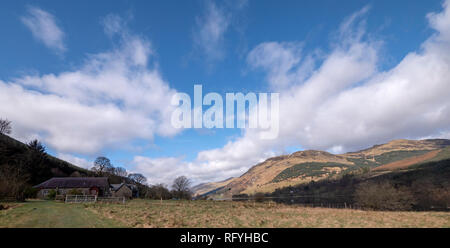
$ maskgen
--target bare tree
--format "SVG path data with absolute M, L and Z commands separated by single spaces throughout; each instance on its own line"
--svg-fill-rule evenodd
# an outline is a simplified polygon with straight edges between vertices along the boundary
M 121 167 L 117 167 L 115 168 L 114 169 L 114 174 L 118 176 L 125 177 L 127 177 L 128 174 L 125 168 Z
M 94 168 L 93 166 L 92 170 L 100 174 L 101 175 L 105 173 L 106 172 L 110 172 L 113 168 L 110 159 L 100 156 L 102 157 L 98 157 L 94 162 Z
M 192 194 L 189 187 L 190 187 L 191 183 L 189 179 L 188 178 L 184 176 L 180 176 L 174 180 L 172 187 L 174 192 L 174 194 L 177 198 L 184 199 L 190 199 Z
M 170 199 L 171 197 L 170 191 L 167 189 L 166 185 L 165 185 L 161 183 L 161 184 L 154 185 L 150 187 L 148 189 L 146 197 L 154 199 L 159 199 L 163 200 Z
M 15 197 L 16 200 L 23 201 L 24 199 L 24 191 L 28 185 L 27 182 L 30 178 L 29 174 L 23 169 L 23 166 L 19 166 L 9 167 L 2 164 L 0 167 L 0 197 Z
M 10 121 L 6 119 L 0 119 L 0 134 L 10 134 L 12 132 L 11 121 Z
M 144 184 L 147 180 L 147 178 L 141 174 L 139 173 L 132 173 L 128 175 L 128 178 L 132 180 L 137 183 L 142 184 Z

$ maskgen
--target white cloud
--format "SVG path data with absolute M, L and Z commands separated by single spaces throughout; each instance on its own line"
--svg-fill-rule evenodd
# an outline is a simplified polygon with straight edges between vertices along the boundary
M 219 60 L 223 58 L 224 54 L 223 48 L 224 36 L 230 24 L 230 17 L 223 9 L 218 7 L 213 1 L 209 1 L 206 3 L 206 7 L 204 15 L 196 19 L 197 26 L 194 32 L 194 43 L 197 49 L 198 49 L 205 55 L 208 60 Z
M 139 138 L 151 140 L 155 134 L 166 136 L 171 136 L 180 131 L 170 126 L 170 116 L 173 108 L 170 104 L 170 96 L 175 92 L 161 76 L 155 63 L 149 63 L 153 53 L 150 42 L 141 37 L 124 32 L 121 36 L 120 46 L 114 50 L 88 56 L 84 64 L 75 70 L 53 74 L 25 76 L 8 82 L 0 81 L 0 112 L 13 121 L 14 129 L 14 136 L 26 141 L 31 137 L 39 136 L 45 144 L 50 146 L 58 152 L 67 153 L 93 154 L 109 146 Z
M 93 162 L 70 154 L 60 153 L 57 156 L 57 157 L 74 165 L 87 169 L 91 169 L 93 166 Z
M 63 53 L 66 49 L 64 42 L 64 33 L 58 25 L 57 25 L 55 17 L 51 14 L 37 7 L 31 7 L 31 6 L 27 8 L 27 15 L 22 17 L 21 16 L 21 20 L 26 27 L 32 32 L 33 37 L 41 42 L 49 48 L 54 50 L 59 53 Z
M 308 149 L 321 149 L 336 152 L 343 152 L 363 148 L 398 138 L 447 137 L 450 132 L 450 35 L 450 0 L 446 0 L 443 12 L 428 14 L 430 25 L 436 32 L 423 43 L 418 52 L 411 52 L 397 65 L 386 71 L 379 71 L 377 66 L 379 50 L 381 42 L 367 39 L 363 23 L 367 7 L 346 19 L 339 30 L 340 41 L 333 44 L 333 50 L 319 61 L 315 56 L 302 54 L 301 43 L 268 42 L 258 45 L 249 53 L 248 60 L 251 67 L 267 71 L 267 80 L 274 90 L 280 91 L 280 134 L 277 140 L 260 140 L 257 129 L 247 129 L 243 136 L 221 148 L 200 152 L 194 162 L 184 166 L 187 175 L 202 181 L 222 179 L 239 174 L 263 159 L 280 153 L 288 146 L 299 145 Z
M 201 16 L 196 16 L 196 25 L 193 34 L 194 49 L 200 56 L 211 62 L 222 60 L 226 56 L 225 51 L 225 35 L 233 25 L 233 20 L 236 19 L 237 14 L 247 6 L 248 2 L 247 0 L 231 0 L 227 1 L 223 1 L 221 5 L 217 4 L 213 1 L 208 1 L 206 2 L 204 11 Z M 241 27 L 237 28 L 241 30 Z
M 247 168 L 232 168 L 220 166 L 212 166 L 209 164 L 197 162 L 187 162 L 180 158 L 171 157 L 157 158 L 152 158 L 140 156 L 136 156 L 131 163 L 132 168 L 131 171 L 141 173 L 145 175 L 149 184 L 155 184 L 162 183 L 171 186 L 174 179 L 180 176 L 187 176 L 193 184 L 193 186 L 199 182 L 220 180 L 222 178 L 228 178 L 237 174 L 241 174 L 245 172 Z M 218 167 L 226 169 L 218 173 Z

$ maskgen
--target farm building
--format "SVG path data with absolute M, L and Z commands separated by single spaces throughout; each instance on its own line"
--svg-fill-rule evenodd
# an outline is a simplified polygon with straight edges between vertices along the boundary
M 122 183 L 120 184 L 111 184 L 111 192 L 113 196 L 117 197 L 121 197 L 123 196 L 128 198 L 132 198 L 139 197 L 138 189 L 135 185 L 131 184 Z
M 76 190 L 80 192 L 85 195 L 97 195 L 101 196 L 110 194 L 110 186 L 108 180 L 108 178 L 104 177 L 54 177 L 40 184 L 33 187 L 34 188 L 39 189 L 37 196 L 40 198 L 45 198 L 49 194 L 51 190 L 56 190 L 58 195 L 59 194 L 65 195 L 72 190 Z

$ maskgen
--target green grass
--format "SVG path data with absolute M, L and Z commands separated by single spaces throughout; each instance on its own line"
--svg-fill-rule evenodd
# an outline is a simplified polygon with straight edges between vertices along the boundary
M 336 167 L 347 168 L 348 165 L 336 163 L 327 162 L 327 163 L 310 162 L 304 163 L 297 164 L 284 170 L 277 175 L 271 182 L 279 182 L 287 179 L 299 177 L 305 178 L 306 177 L 315 177 L 320 176 L 331 173 L 331 172 L 324 170 L 324 168 L 329 167 Z
M 61 227 L 71 228 L 104 227 L 123 227 L 124 225 L 120 222 L 99 215 L 87 209 L 84 204 L 68 204 L 50 201 L 29 201 L 31 202 L 19 203 L 8 203 L 8 205 L 13 205 L 11 209 L 0 211 L 0 227 L 15 227 L 19 228 L 32 227 L 46 228 Z

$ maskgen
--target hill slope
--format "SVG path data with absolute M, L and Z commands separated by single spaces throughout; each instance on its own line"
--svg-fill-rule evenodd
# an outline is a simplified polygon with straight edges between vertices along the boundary
M 47 154 L 39 152 L 30 148 L 26 145 L 8 136 L 0 134 L 0 197 L 5 196 L 17 196 L 17 192 L 22 192 L 34 185 L 38 184 L 53 177 L 84 176 L 94 176 L 94 173 L 90 171 L 67 162 Z
M 237 194 L 253 194 L 257 192 L 264 192 L 268 193 L 272 192 L 276 189 L 328 178 L 334 177 L 342 173 L 350 173 L 358 171 L 377 171 L 379 172 L 405 169 L 416 164 L 429 161 L 437 161 L 450 158 L 450 140 L 440 139 L 416 140 L 406 140 L 394 140 L 388 143 L 374 146 L 370 148 L 355 152 L 351 152 L 337 155 L 322 151 L 316 151 L 312 150 L 296 152 L 292 154 L 270 158 L 265 161 L 254 166 L 241 176 L 230 180 L 227 185 L 212 183 L 207 184 L 212 197 L 230 197 Z M 195 194 L 201 191 L 194 191 Z
M 3 170 L 11 168 L 21 169 L 24 176 L 26 175 L 28 179 L 27 182 L 31 184 L 37 184 L 54 176 L 63 177 L 72 175 L 73 176 L 93 176 L 92 172 L 86 169 L 77 166 L 48 154 L 44 155 L 32 150 L 25 144 L 6 135 L 0 134 L 0 165 Z

